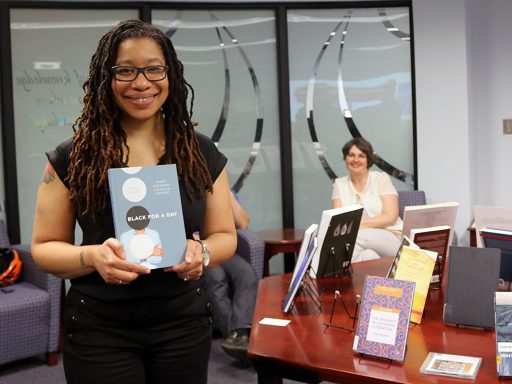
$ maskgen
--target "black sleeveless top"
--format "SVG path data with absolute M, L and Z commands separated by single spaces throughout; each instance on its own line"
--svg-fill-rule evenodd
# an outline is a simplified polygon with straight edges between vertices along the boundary
M 115 285 L 107 284 L 101 277 L 97 271 L 71 280 L 72 287 L 85 295 L 101 300 L 111 301 L 118 300 L 144 298 L 175 297 L 190 289 L 196 289 L 200 282 L 191 280 L 186 282 L 178 278 L 175 272 L 165 272 L 161 269 L 151 270 L 150 275 L 142 275 L 128 285 Z M 94 220 L 91 215 L 82 216 L 78 215 L 77 219 L 83 233 L 82 245 L 102 244 L 108 237 L 115 237 L 110 198 L 108 197 L 107 208 L 100 214 L 95 215 Z M 200 199 L 195 196 L 191 201 L 182 183 L 180 183 L 180 191 L 184 220 L 186 236 L 191 239 L 194 232 L 199 231 L 205 211 L 206 200 L 204 196 Z M 228 161 L 209 138 L 196 132 L 200 150 L 204 157 L 209 172 L 214 183 Z M 68 138 L 61 143 L 53 150 L 46 153 L 49 161 L 52 165 L 60 178 L 69 190 L 69 185 L 66 181 L 72 145 L 72 138 Z

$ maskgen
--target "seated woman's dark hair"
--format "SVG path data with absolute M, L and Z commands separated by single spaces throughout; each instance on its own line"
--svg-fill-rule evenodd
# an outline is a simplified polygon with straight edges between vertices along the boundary
M 370 168 L 375 162 L 376 156 L 373 149 L 372 145 L 368 141 L 361 137 L 356 137 L 347 142 L 342 149 L 343 157 L 345 160 L 352 146 L 355 146 L 366 155 L 367 159 L 367 167 Z

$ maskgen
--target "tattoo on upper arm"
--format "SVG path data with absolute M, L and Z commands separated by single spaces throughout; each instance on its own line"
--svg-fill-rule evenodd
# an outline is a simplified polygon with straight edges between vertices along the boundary
M 49 165 L 47 166 L 44 174 L 43 175 L 42 182 L 46 184 L 48 184 L 54 181 L 55 179 L 55 172 L 53 167 L 51 164 L 47 164 Z
M 80 260 L 80 264 L 83 268 L 84 267 L 86 266 L 84 258 L 85 256 L 84 252 L 80 252 L 79 256 Z

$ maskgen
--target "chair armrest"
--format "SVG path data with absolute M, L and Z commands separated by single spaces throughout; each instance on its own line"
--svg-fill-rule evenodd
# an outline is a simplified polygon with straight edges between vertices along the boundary
M 237 246 L 236 253 L 238 254 L 250 263 L 253 267 L 259 280 L 263 275 L 263 270 L 264 252 L 265 244 L 263 240 L 257 235 L 257 233 L 249 229 L 242 230 L 240 228 L 237 232 Z
M 50 300 L 50 319 L 49 342 L 48 352 L 53 352 L 57 351 L 59 338 L 60 314 L 62 285 L 63 284 L 62 279 L 44 271 L 36 265 L 32 257 L 29 246 L 24 244 L 16 244 L 10 246 L 17 250 L 23 263 L 22 272 L 22 280 L 35 286 L 47 292 Z

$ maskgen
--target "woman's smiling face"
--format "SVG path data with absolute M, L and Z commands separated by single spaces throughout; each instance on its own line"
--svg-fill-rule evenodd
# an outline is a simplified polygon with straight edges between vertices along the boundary
M 111 85 L 115 102 L 118 107 L 121 111 L 122 119 L 131 119 L 141 121 L 146 121 L 158 115 L 162 106 L 169 95 L 169 83 L 168 76 L 161 80 L 157 81 L 149 81 L 143 73 L 137 73 L 137 77 L 132 81 L 119 81 L 113 75 Z M 158 44 L 151 38 L 135 38 L 124 40 L 119 46 L 115 66 L 147 67 L 150 66 L 165 66 L 166 64 L 162 50 Z
M 368 160 L 366 154 L 362 151 L 355 145 L 352 146 L 346 156 L 345 159 L 346 168 L 351 174 L 364 173 L 368 171 Z

